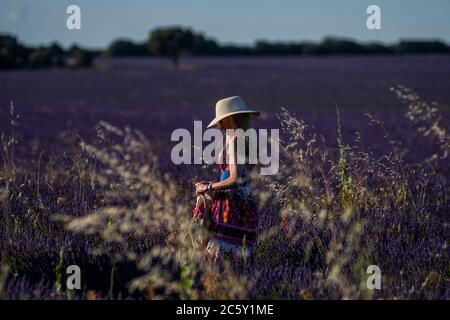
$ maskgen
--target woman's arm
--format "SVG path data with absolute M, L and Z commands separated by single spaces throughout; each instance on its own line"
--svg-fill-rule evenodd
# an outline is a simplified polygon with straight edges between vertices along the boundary
M 235 186 L 237 184 L 238 180 L 238 172 L 239 168 L 237 164 L 235 163 L 229 165 L 230 174 L 228 178 L 222 181 L 217 182 L 203 183 L 197 183 L 196 186 L 196 193 L 199 194 L 204 192 L 208 190 L 209 185 L 211 185 L 213 190 L 218 190 L 231 188 Z
M 237 164 L 237 155 L 235 151 L 236 142 L 236 138 L 233 138 L 230 144 L 230 159 L 229 168 L 230 174 L 228 178 L 224 180 L 216 182 L 211 182 L 210 184 L 214 190 L 228 189 L 233 187 L 237 185 L 239 175 L 240 165 Z M 196 192 L 201 193 L 207 191 L 209 184 L 201 184 L 196 186 Z
M 229 164 L 230 175 L 227 179 L 217 182 L 215 182 L 211 183 L 213 189 L 216 190 L 226 189 L 231 188 L 235 186 L 238 180 L 238 165 L 235 163 L 231 164 Z
M 239 174 L 239 166 L 237 163 L 237 151 L 236 153 L 237 145 L 237 137 L 235 136 L 230 140 L 228 153 L 230 154 L 230 158 L 228 162 L 229 171 L 230 173 L 228 178 L 224 180 L 218 182 L 214 182 L 211 184 L 213 189 L 216 190 L 226 189 L 230 188 L 235 187 L 238 181 Z

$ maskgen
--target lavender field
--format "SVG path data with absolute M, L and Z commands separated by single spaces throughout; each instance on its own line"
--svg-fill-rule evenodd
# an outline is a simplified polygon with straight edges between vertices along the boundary
M 450 55 L 420 56 L 237 58 L 184 58 L 177 70 L 166 59 L 152 58 L 97 59 L 92 69 L 0 71 L 0 121 L 2 149 L 0 175 L 0 299 L 246 299 L 450 299 L 449 223 L 450 193 Z M 192 183 L 201 179 L 215 179 L 217 169 L 195 165 L 175 166 L 170 162 L 171 132 L 177 128 L 193 129 L 193 120 L 209 121 L 213 116 L 217 99 L 240 94 L 250 105 L 264 112 L 254 124 L 257 128 L 282 128 L 280 171 L 276 176 L 254 177 L 254 190 L 259 202 L 258 239 L 254 263 L 244 270 L 228 264 L 219 270 L 202 262 L 201 253 L 192 247 L 193 227 L 189 220 L 194 200 Z M 75 264 L 82 270 L 82 289 L 66 290 L 66 267 Z M 379 265 L 382 274 L 380 291 L 366 288 L 368 265 Z

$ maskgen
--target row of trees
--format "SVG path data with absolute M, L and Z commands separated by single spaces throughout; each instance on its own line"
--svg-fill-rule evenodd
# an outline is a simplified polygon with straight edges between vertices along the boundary
M 167 27 L 163 28 L 157 28 L 152 31 L 147 41 L 142 43 L 135 43 L 125 40 L 114 41 L 105 52 L 111 56 L 126 56 L 135 55 L 139 56 L 154 55 L 167 56 L 171 58 L 174 64 L 178 63 L 179 57 L 183 55 L 200 56 L 211 56 L 218 55 L 223 56 L 256 55 L 322 55 L 355 54 L 363 55 L 378 54 L 409 54 L 432 53 L 450 53 L 450 46 L 440 41 L 401 41 L 392 45 L 385 45 L 381 43 L 361 43 L 348 39 L 328 37 L 319 43 L 309 42 L 280 42 L 258 41 L 253 46 L 222 45 L 213 39 L 187 28 L 175 27 Z
M 92 63 L 94 56 L 99 53 L 81 48 L 75 45 L 65 51 L 58 43 L 53 43 L 47 47 L 43 46 L 33 48 L 24 46 L 13 36 L 0 34 L 0 69 L 37 68 L 62 67 L 89 67 Z
M 169 57 L 176 66 L 182 55 L 201 56 L 283 55 L 328 55 L 351 54 L 367 55 L 376 54 L 412 54 L 435 53 L 450 53 L 450 46 L 440 41 L 401 41 L 392 45 L 387 45 L 380 43 L 361 43 L 348 39 L 328 37 L 321 42 L 280 42 L 258 41 L 253 46 L 225 45 L 220 44 L 215 40 L 189 28 L 175 27 L 155 28 L 150 34 L 148 40 L 138 43 L 124 39 L 115 40 L 103 51 L 91 51 L 74 46 L 67 50 L 54 43 L 47 47 L 29 48 L 22 45 L 12 36 L 0 34 L 0 69 L 30 67 L 30 68 L 71 66 L 78 67 L 84 67 L 89 66 L 96 55 L 119 56 L 148 56 L 152 55 Z

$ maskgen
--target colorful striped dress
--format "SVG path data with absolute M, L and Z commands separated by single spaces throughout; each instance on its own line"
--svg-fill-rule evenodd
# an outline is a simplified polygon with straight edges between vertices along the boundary
M 226 256 L 233 259 L 251 255 L 254 250 L 256 238 L 257 214 L 257 210 L 256 203 L 251 190 L 250 183 L 251 165 L 239 165 L 239 171 L 238 186 L 233 188 L 214 191 L 211 209 L 212 226 L 211 227 L 211 238 L 208 243 L 206 249 L 206 258 L 215 262 Z M 230 174 L 229 167 L 226 163 L 219 165 L 220 169 L 220 180 L 222 181 L 228 178 Z

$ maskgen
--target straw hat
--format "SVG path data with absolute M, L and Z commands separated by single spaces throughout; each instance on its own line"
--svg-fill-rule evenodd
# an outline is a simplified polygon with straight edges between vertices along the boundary
M 252 109 L 248 108 L 246 104 L 242 98 L 238 96 L 234 96 L 226 98 L 219 100 L 216 104 L 216 117 L 212 120 L 208 126 L 208 128 L 214 125 L 223 119 L 229 116 L 237 114 L 245 114 L 243 113 L 249 114 L 254 117 L 260 116 L 260 112 Z

